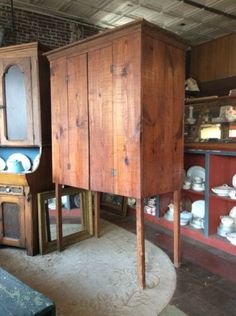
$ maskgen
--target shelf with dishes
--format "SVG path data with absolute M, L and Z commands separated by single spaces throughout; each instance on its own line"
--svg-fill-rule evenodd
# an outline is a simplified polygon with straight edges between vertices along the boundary
M 190 207 L 181 207 L 182 212 L 187 211 L 193 215 L 187 223 L 182 222 L 181 233 L 192 238 L 228 252 L 232 254 L 236 254 L 236 248 L 232 240 L 233 236 L 227 236 L 227 234 L 234 234 L 236 231 L 236 224 L 233 223 L 232 214 L 231 210 L 236 206 L 236 200 L 234 199 L 236 195 L 236 152 L 232 151 L 214 150 L 207 150 L 198 148 L 197 150 L 189 149 L 185 150 L 184 165 L 185 168 L 183 185 L 181 193 L 182 199 L 189 200 Z M 163 203 L 159 203 L 163 206 L 160 212 L 160 219 L 159 223 L 166 228 L 173 229 L 171 213 L 167 202 Z M 204 207 L 195 209 L 195 206 L 199 203 L 203 203 Z M 226 238 L 231 238 L 231 241 Z
M 17 173 L 21 174 L 34 172 L 37 168 L 39 165 L 41 153 L 41 148 L 37 147 L 26 148 L 16 147 L 0 147 L 0 172 L 3 173 Z

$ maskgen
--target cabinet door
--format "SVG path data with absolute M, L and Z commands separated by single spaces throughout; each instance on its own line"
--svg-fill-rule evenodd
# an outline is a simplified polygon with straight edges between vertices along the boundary
M 53 160 L 53 178 L 54 182 L 87 189 L 89 188 L 88 152 L 88 117 L 87 94 L 87 57 L 85 53 L 81 55 L 69 58 L 64 57 L 56 60 L 51 63 L 51 87 L 52 109 L 52 138 Z
M 6 58 L 1 60 L 1 66 L 0 73 L 2 84 L 0 94 L 1 98 L 0 103 L 1 101 L 0 134 L 1 145 L 10 145 L 17 146 L 34 145 L 33 117 L 32 112 L 32 103 L 31 58 L 25 58 L 11 59 Z
M 66 58 L 61 58 L 52 62 L 51 67 L 51 93 L 52 115 L 52 154 L 53 176 L 53 182 L 58 183 L 66 184 L 66 177 L 69 170 L 68 167 L 68 123 L 67 100 L 67 63 Z
M 12 196 L 0 196 L 0 243 L 2 244 L 19 247 L 25 247 L 25 229 L 24 206 L 24 197 Z
M 89 107 L 90 141 L 90 179 L 91 189 L 95 191 L 108 192 L 113 192 L 113 179 L 116 174 L 113 166 L 114 162 L 113 157 L 113 124 L 112 91 L 112 46 L 108 46 L 88 53 L 88 71 L 89 93 Z
M 87 189 L 89 188 L 89 157 L 88 122 L 87 77 L 87 54 L 80 55 L 68 58 L 67 64 L 68 74 L 68 146 L 69 171 L 67 178 L 71 186 Z

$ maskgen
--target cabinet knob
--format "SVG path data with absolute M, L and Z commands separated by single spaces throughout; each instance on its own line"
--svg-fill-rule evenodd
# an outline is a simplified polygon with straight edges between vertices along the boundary
M 5 191 L 8 193 L 12 192 L 11 191 L 11 188 L 10 187 L 6 187 Z

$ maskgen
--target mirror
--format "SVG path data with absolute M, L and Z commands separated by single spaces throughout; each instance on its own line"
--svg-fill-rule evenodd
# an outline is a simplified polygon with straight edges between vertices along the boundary
M 6 138 L 9 140 L 14 140 L 21 141 L 27 139 L 27 119 L 26 106 L 25 75 L 17 65 L 10 66 L 5 74 L 4 81 L 5 93 L 6 115 L 6 134 L 7 132 Z
M 63 243 L 66 245 L 83 239 L 92 235 L 92 211 L 91 192 L 73 188 L 63 188 L 62 191 L 61 201 L 62 205 L 62 223 Z M 40 247 L 40 253 L 43 254 L 56 249 L 57 234 L 56 233 L 56 206 L 55 191 L 41 193 L 38 195 L 39 217 L 39 225 Z

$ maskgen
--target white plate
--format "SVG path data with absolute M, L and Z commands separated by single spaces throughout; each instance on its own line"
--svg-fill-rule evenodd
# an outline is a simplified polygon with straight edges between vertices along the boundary
M 232 178 L 232 184 L 235 189 L 236 187 L 236 174 L 234 174 Z
M 3 171 L 5 169 L 6 165 L 6 163 L 4 159 L 0 157 L 0 171 Z
M 203 179 L 204 183 L 205 181 L 205 168 L 204 168 L 200 166 L 194 166 L 190 167 L 187 171 L 187 177 L 191 178 L 191 181 L 193 181 L 195 177 L 199 177 Z
M 230 209 L 229 216 L 235 219 L 236 219 L 236 206 L 234 206 L 231 210 Z
M 10 155 L 8 159 L 7 158 L 7 163 L 8 169 L 11 162 L 12 162 L 16 160 L 21 161 L 24 169 L 25 171 L 29 171 L 31 168 L 31 162 L 29 158 L 25 155 L 21 153 L 15 153 L 11 155 Z
M 192 208 L 191 212 L 195 218 L 196 217 L 204 218 L 205 212 L 205 200 L 198 200 L 192 203 Z
M 38 167 L 40 160 L 41 155 L 39 154 L 37 155 L 36 155 L 33 161 L 33 165 L 32 170 L 36 170 Z

